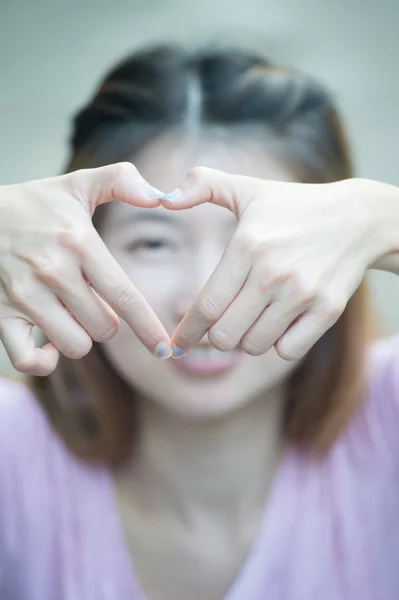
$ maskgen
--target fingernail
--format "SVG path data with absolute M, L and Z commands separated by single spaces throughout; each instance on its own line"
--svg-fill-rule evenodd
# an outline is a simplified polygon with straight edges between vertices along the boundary
M 185 355 L 185 353 L 181 348 L 176 345 L 172 345 L 172 358 L 177 359 L 178 359 Z
M 182 190 L 178 188 L 177 188 L 159 198 L 163 201 L 169 202 L 173 202 L 179 199 L 183 194 Z
M 157 345 L 155 349 L 155 353 L 159 358 L 166 359 L 170 358 L 172 355 L 172 349 L 168 343 L 164 341 L 162 341 Z
M 149 186 L 147 192 L 148 196 L 152 199 L 158 200 L 156 199 L 161 199 L 165 196 L 164 192 L 163 192 L 152 186 Z

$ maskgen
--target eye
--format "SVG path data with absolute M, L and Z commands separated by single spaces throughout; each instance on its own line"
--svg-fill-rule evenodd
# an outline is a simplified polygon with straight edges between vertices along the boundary
M 172 251 L 174 246 L 171 240 L 167 238 L 157 237 L 144 237 L 130 242 L 127 246 L 127 249 L 129 252 L 143 255 L 152 255 L 159 254 Z

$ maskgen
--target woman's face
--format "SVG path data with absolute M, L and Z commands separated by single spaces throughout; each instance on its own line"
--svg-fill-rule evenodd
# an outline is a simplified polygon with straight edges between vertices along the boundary
M 212 205 L 204 205 L 185 211 L 168 211 L 162 207 L 151 209 L 132 207 L 120 202 L 115 202 L 107 207 L 107 214 L 101 234 L 111 252 L 154 310 L 171 335 L 217 265 L 237 225 L 234 215 L 225 209 Z M 251 357 L 238 349 L 230 352 L 219 352 L 210 345 L 206 337 L 187 357 L 177 360 L 161 360 L 154 357 L 139 341 L 122 320 L 118 335 L 103 345 L 105 353 L 117 371 L 127 383 L 145 397 L 186 418 L 210 418 L 220 416 L 240 407 L 282 384 L 296 365 L 282 360 L 273 349 L 260 357 Z M 135 162 L 142 175 L 152 184 L 166 192 L 177 186 L 191 167 L 200 165 L 235 173 L 269 179 L 291 180 L 292 176 L 289 171 L 266 155 L 260 144 L 233 137 L 224 140 L 210 136 L 200 143 L 168 135 L 150 144 Z

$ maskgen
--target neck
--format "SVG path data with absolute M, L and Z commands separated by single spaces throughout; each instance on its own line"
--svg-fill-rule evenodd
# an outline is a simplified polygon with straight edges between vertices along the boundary
M 172 513 L 184 521 L 192 521 L 194 515 L 199 513 L 230 521 L 244 514 L 257 514 L 264 506 L 268 490 L 282 450 L 281 421 L 283 403 L 281 390 L 277 390 L 267 396 L 254 401 L 244 408 L 220 419 L 207 422 L 188 421 L 163 410 L 149 401 L 140 401 L 140 432 L 133 457 L 126 468 L 125 473 L 146 510 L 153 510 Z

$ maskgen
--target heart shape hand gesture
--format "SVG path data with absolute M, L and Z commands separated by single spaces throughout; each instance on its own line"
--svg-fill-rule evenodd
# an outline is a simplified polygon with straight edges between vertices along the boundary
M 0 337 L 14 367 L 25 373 L 47 375 L 55 369 L 60 352 L 71 358 L 80 358 L 90 351 L 92 340 L 105 341 L 116 333 L 120 317 L 125 320 L 144 345 L 155 355 L 163 358 L 183 356 L 207 334 L 217 349 L 228 350 L 239 346 L 250 355 L 262 354 L 274 345 L 281 357 L 289 360 L 301 358 L 338 318 L 382 247 L 376 235 L 374 244 L 370 244 L 370 237 L 375 230 L 376 214 L 358 192 L 359 180 L 319 185 L 271 182 L 200 168 L 193 169 L 177 190 L 165 196 L 147 183 L 129 162 L 95 169 L 79 171 L 60 177 L 0 188 Z M 233 212 L 238 220 L 238 226 L 218 266 L 170 339 L 159 319 L 109 252 L 91 223 L 91 218 L 96 206 L 117 199 L 141 207 L 163 206 L 168 210 L 181 210 L 206 202 L 217 204 Z M 37 349 L 32 334 L 33 326 L 38 326 L 51 342 Z

